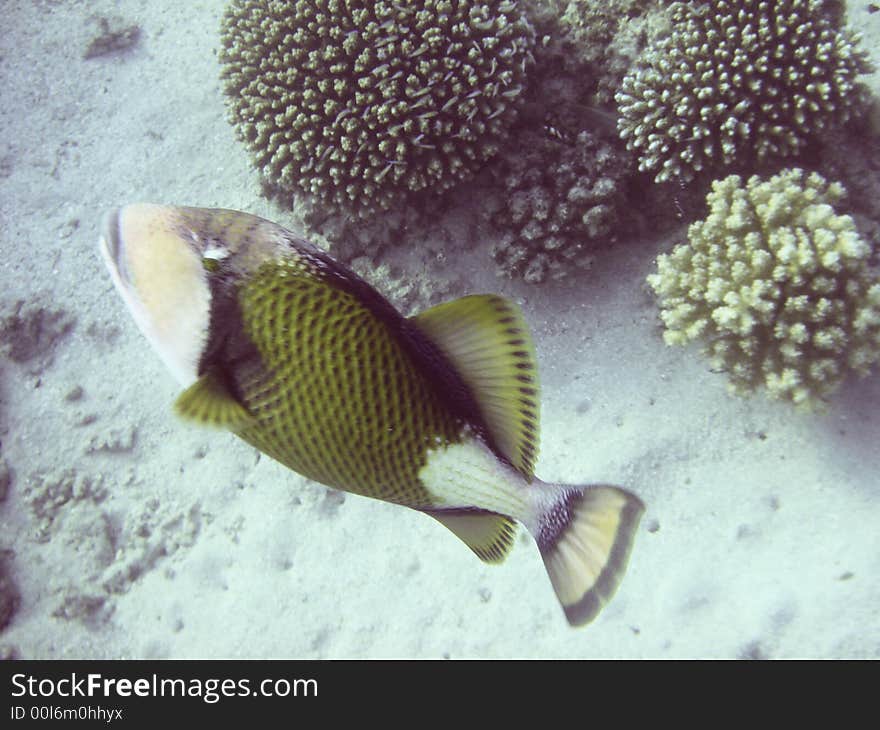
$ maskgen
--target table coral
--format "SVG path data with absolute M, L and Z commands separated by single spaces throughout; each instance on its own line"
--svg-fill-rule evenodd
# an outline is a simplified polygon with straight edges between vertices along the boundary
M 753 175 L 744 186 L 736 174 L 715 182 L 707 199 L 710 210 L 708 217 L 689 226 L 688 242 L 675 247 L 672 252 L 658 257 L 657 272 L 647 278 L 660 301 L 665 341 L 672 346 L 700 339 L 714 366 L 727 372 L 735 393 L 748 393 L 763 385 L 773 397 L 810 407 L 818 406 L 839 386 L 849 367 L 863 376 L 880 357 L 880 275 L 869 267 L 870 248 L 859 235 L 851 217 L 834 212 L 845 193 L 841 185 L 798 169 L 787 169 L 765 182 Z

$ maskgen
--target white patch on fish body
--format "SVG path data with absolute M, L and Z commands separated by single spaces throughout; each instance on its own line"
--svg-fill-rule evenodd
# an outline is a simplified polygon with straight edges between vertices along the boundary
M 439 509 L 476 508 L 490 511 L 509 516 L 525 523 L 531 522 L 530 517 L 532 513 L 528 491 L 529 486 L 524 477 L 512 467 L 502 461 L 479 439 L 468 434 L 461 443 L 447 445 L 428 451 L 427 464 L 418 472 L 419 479 L 434 500 L 435 507 Z
M 204 249 L 203 258 L 217 261 L 221 261 L 229 257 L 230 253 L 228 249 L 218 244 L 211 243 Z

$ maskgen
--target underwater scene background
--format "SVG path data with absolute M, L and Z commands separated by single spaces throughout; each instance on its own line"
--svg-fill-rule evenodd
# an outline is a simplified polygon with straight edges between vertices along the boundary
M 880 653 L 880 378 L 880 12 L 873 2 L 736 0 L 528 0 L 365 2 L 239 0 L 192 2 L 10 0 L 0 37 L 0 656 L 11 658 L 438 657 L 877 657 Z M 103 216 L 120 205 L 137 201 L 245 210 L 299 232 L 371 282 L 405 315 L 471 293 L 497 292 L 520 304 L 535 341 L 541 382 L 540 479 L 556 482 L 620 484 L 646 504 L 624 580 L 612 601 L 590 625 L 573 630 L 564 619 L 532 540 L 523 529 L 503 565 L 482 564 L 458 539 L 423 514 L 325 488 L 296 475 L 226 432 L 200 429 L 175 418 L 171 407 L 180 389 L 131 321 L 96 252 Z

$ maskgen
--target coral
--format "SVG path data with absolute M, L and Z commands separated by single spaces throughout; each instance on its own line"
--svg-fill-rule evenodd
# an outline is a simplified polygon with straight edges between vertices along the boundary
M 590 72 L 588 76 L 594 104 L 613 105 L 615 91 L 643 48 L 645 41 L 652 42 L 669 33 L 670 21 L 659 0 L 557 0 L 560 34 L 555 33 L 569 58 L 575 58 L 588 65 Z M 553 45 L 556 40 L 552 37 L 548 44 Z
M 491 251 L 500 273 L 521 278 L 530 283 L 539 283 L 548 278 L 558 279 L 579 268 L 587 268 L 591 265 L 596 248 L 613 240 L 620 207 L 625 201 L 625 182 L 631 166 L 628 154 L 617 150 L 588 131 L 583 130 L 573 136 L 531 132 L 518 139 L 516 148 L 494 170 L 504 191 L 504 203 L 492 216 L 492 222 L 503 234 Z
M 515 117 L 532 58 L 533 30 L 512 0 L 424 0 L 410 3 L 325 0 L 233 0 L 222 20 L 222 75 L 232 121 L 265 176 L 288 192 L 312 194 L 321 204 L 368 217 L 413 193 L 429 188 L 434 195 L 471 175 L 497 151 Z
M 644 0 L 569 0 L 561 4 L 561 20 L 563 24 L 575 33 L 578 40 L 578 50 L 584 58 L 601 65 L 607 61 L 609 47 L 615 36 L 629 20 L 642 14 L 651 1 Z
M 846 122 L 866 102 L 867 92 L 856 78 L 871 69 L 854 33 L 841 29 L 823 0 L 711 0 L 704 4 L 675 3 L 671 8 L 673 31 L 669 36 L 649 46 L 616 95 L 620 116 L 618 123 L 620 135 L 639 156 L 639 169 L 654 172 L 657 183 L 676 178 L 687 182 L 703 169 L 793 156 L 832 127 Z
M 595 127 L 616 136 L 616 114 L 597 105 L 595 95 L 598 80 L 601 75 L 601 67 L 587 58 L 580 50 L 571 33 L 560 17 L 561 8 L 556 8 L 547 0 L 532 0 L 522 6 L 535 30 L 538 39 L 533 54 L 535 62 L 529 73 L 529 83 L 526 89 L 523 107 L 516 125 L 519 128 L 537 128 L 543 126 L 564 127 L 570 130 Z
M 708 217 L 689 226 L 688 242 L 657 258 L 658 271 L 647 279 L 660 301 L 667 345 L 682 344 L 701 338 L 714 366 L 727 372 L 735 392 L 748 393 L 763 385 L 773 397 L 812 407 L 819 405 L 840 384 L 848 367 L 864 375 L 880 357 L 880 277 L 866 264 L 871 250 L 857 232 L 851 216 L 837 214 L 833 207 L 845 194 L 842 186 L 798 169 L 788 169 L 764 182 L 754 175 L 743 187 L 741 177 L 732 175 L 715 182 L 707 199 L 710 210 Z

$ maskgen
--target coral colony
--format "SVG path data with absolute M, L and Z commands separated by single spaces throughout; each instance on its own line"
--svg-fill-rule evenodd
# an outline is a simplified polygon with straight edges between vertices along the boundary
M 844 123 L 864 102 L 865 91 L 856 78 L 870 68 L 852 33 L 838 29 L 818 0 L 715 0 L 701 5 L 677 3 L 672 7 L 673 32 L 645 51 L 638 67 L 628 73 L 616 98 L 620 115 L 618 124 L 620 135 L 639 156 L 639 170 L 654 172 L 657 183 L 677 179 L 687 182 L 702 170 L 750 160 L 758 162 L 795 155 L 833 125 Z
M 308 193 L 321 203 L 367 218 L 422 188 L 437 193 L 468 177 L 497 152 L 515 118 L 532 59 L 533 31 L 514 1 L 487 2 L 428 0 L 421 2 L 374 2 L 234 0 L 223 17 L 221 61 L 231 119 L 265 177 L 287 191 Z
M 744 184 L 735 174 L 714 183 L 707 200 L 710 211 L 707 218 L 689 226 L 688 242 L 657 258 L 658 272 L 647 278 L 660 300 L 667 344 L 682 344 L 701 339 L 714 367 L 725 370 L 736 392 L 750 392 L 763 385 L 771 396 L 808 407 L 816 406 L 839 386 L 848 367 L 863 375 L 880 357 L 880 278 L 866 266 L 870 248 L 859 235 L 850 216 L 837 214 L 833 207 L 845 195 L 841 185 L 797 169 L 786 170 L 764 182 L 754 175 Z
M 502 235 L 491 251 L 501 274 L 522 277 L 527 283 L 539 283 L 548 278 L 557 279 L 591 266 L 598 247 L 613 239 L 621 207 L 626 203 L 625 186 L 628 174 L 627 153 L 619 151 L 586 129 L 570 139 L 559 139 L 537 134 L 526 135 L 525 142 L 517 152 L 507 155 L 496 167 L 504 192 L 504 203 L 491 219 Z

